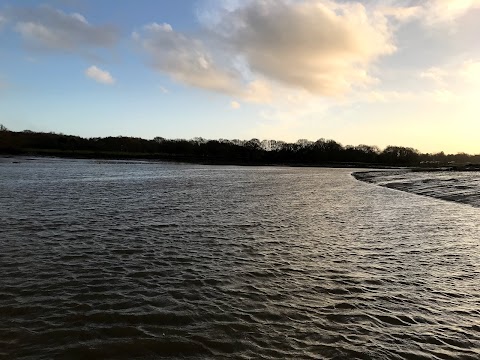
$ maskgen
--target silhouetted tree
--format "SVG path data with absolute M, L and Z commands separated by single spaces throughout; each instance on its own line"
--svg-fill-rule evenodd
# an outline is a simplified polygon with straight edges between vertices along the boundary
M 439 164 L 469 164 L 480 163 L 480 155 L 473 156 L 463 153 L 446 155 L 442 152 L 435 154 L 421 154 L 416 150 L 408 147 L 390 146 L 381 151 L 376 146 L 362 145 L 345 147 L 333 140 L 318 139 L 314 143 L 303 138 L 291 144 L 281 141 L 252 139 L 247 141 L 241 140 L 208 140 L 201 138 L 195 138 L 191 140 L 177 139 L 166 139 L 162 137 L 156 137 L 152 140 L 123 136 L 85 139 L 80 137 L 53 133 L 40 133 L 27 130 L 20 132 L 9 131 L 0 124 L 0 153 L 22 153 L 53 154 L 65 156 L 154 158 L 225 163 L 301 164 L 310 165 L 355 163 L 359 164 L 412 165 L 435 166 Z
M 391 164 L 400 164 L 404 165 L 416 163 L 419 159 L 419 155 L 418 151 L 412 148 L 408 148 L 395 146 L 388 146 L 384 150 L 380 155 L 381 159 L 385 162 Z

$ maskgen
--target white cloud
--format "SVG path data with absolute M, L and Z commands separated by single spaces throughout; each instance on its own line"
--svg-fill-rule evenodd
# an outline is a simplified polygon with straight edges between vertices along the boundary
M 14 28 L 23 38 L 29 46 L 36 49 L 47 50 L 66 51 L 70 52 L 81 51 L 91 48 L 103 48 L 113 46 L 117 41 L 119 37 L 116 29 L 110 26 L 95 26 L 89 23 L 82 15 L 77 13 L 67 14 L 59 10 L 46 6 L 42 6 L 35 8 L 14 8 L 9 10 L 8 17 L 12 19 L 16 24 Z
M 458 107 L 471 103 L 472 95 L 480 93 L 480 60 L 470 59 L 456 59 L 458 60 L 439 66 L 431 67 L 418 72 L 417 77 L 425 81 L 417 83 L 417 87 L 415 91 L 411 90 L 404 91 L 386 90 L 374 90 L 363 92 L 358 92 L 348 100 L 352 103 L 360 102 L 371 103 L 426 103 L 463 104 Z
M 225 42 L 232 45 L 235 50 L 244 56 L 252 72 L 261 74 L 270 79 L 291 87 L 302 88 L 321 95 L 335 95 L 343 93 L 355 86 L 370 84 L 372 80 L 368 73 L 368 66 L 382 55 L 392 54 L 395 50 L 385 17 L 371 13 L 360 3 L 336 3 L 332 1 L 306 1 L 294 2 L 266 0 L 262 2 L 251 2 L 246 6 L 225 14 L 218 27 Z
M 1 14 L 0 15 L 0 31 L 6 23 L 7 21 L 5 17 Z
M 464 15 L 471 10 L 476 8 L 480 8 L 480 0 L 428 0 L 424 5 L 424 10 L 423 14 L 425 18 L 429 24 L 434 25 L 447 22 L 447 23 L 452 22 L 458 19 Z
M 152 23 L 145 26 L 145 30 L 152 31 L 159 31 L 172 32 L 173 30 L 173 29 L 171 25 L 167 23 L 160 24 L 156 23 Z
M 81 22 L 86 25 L 90 25 L 89 24 L 85 17 L 82 15 L 78 13 L 73 13 L 72 12 L 71 17 Z
M 464 89 L 472 85 L 480 87 L 480 60 L 470 59 L 455 61 L 442 66 L 432 67 L 420 72 L 420 77 L 432 81 L 443 89 L 447 88 L 451 89 L 460 90 Z
M 105 84 L 111 85 L 115 83 L 115 80 L 108 71 L 103 70 L 95 66 L 90 66 L 89 68 L 85 70 L 85 75 L 90 78 L 100 83 Z
M 235 101 L 231 101 L 230 105 L 232 109 L 237 110 L 235 109 L 239 109 L 241 106 L 239 102 Z
M 415 18 L 419 16 L 422 11 L 423 10 L 421 6 L 405 6 L 391 5 L 387 6 L 383 5 L 384 6 L 379 6 L 377 10 L 381 12 L 385 16 L 391 17 L 399 21 L 404 22 Z
M 229 6 L 222 6 L 203 18 L 205 31 L 200 37 L 194 37 L 174 31 L 169 24 L 148 24 L 139 32 L 134 32 L 132 36 L 149 56 L 151 65 L 157 70 L 170 76 L 176 80 L 188 85 L 242 97 L 245 101 L 270 101 L 272 88 L 281 86 L 286 88 L 303 89 L 315 94 L 325 96 L 337 96 L 358 87 L 366 87 L 376 82 L 369 73 L 370 67 L 379 57 L 393 53 L 395 49 L 387 18 L 378 11 L 371 11 L 358 2 L 350 3 L 320 0 L 282 1 L 265 0 L 257 1 L 229 2 Z
M 232 94 L 237 92 L 237 78 L 233 73 L 219 66 L 213 59 L 211 52 L 201 40 L 187 36 L 181 33 L 174 31 L 169 24 L 158 24 L 155 23 L 144 26 L 141 32 L 134 32 L 131 37 L 137 41 L 145 52 L 149 55 L 151 65 L 154 69 L 167 74 L 177 81 L 192 86 Z
M 381 5 L 376 8 L 386 16 L 395 18 L 400 21 L 418 20 L 424 25 L 436 27 L 446 25 L 451 26 L 452 24 L 471 11 L 480 8 L 480 0 L 413 0 L 408 1 L 404 0 L 386 0 L 388 5 Z M 415 5 L 410 4 L 415 3 Z

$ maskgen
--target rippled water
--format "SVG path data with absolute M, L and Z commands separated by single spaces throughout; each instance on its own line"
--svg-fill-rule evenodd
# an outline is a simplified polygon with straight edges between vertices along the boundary
M 278 167 L 226 167 L 136 162 L 99 162 L 86 160 L 4 159 L 0 160 L 0 357 L 23 359 L 77 358 L 82 359 L 160 358 L 305 359 L 476 359 L 480 358 L 480 271 L 479 208 L 401 192 L 355 180 L 347 169 L 282 168 Z

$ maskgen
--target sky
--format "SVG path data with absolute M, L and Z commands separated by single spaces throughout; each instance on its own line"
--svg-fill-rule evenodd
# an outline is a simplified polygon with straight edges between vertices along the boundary
M 16 1 L 0 0 L 0 123 L 14 131 L 26 130 L 62 133 L 90 137 L 117 136 L 220 139 L 272 139 L 285 141 L 331 139 L 346 145 L 409 146 L 424 152 L 480 153 L 480 40 L 480 0 L 189 0 L 175 1 L 139 0 L 28 0 Z

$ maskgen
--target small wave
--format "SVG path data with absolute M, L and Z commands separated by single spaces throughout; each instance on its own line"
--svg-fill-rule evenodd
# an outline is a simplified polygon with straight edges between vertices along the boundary
M 480 359 L 480 317 L 478 212 L 475 208 L 427 199 L 360 183 L 350 177 L 351 169 L 277 168 L 224 168 L 166 164 L 100 164 L 90 161 L 30 161 L 29 166 L 0 163 L 0 358 L 10 359 L 242 359 Z M 373 184 L 397 184 L 433 194 L 444 188 L 443 195 L 473 196 L 478 187 L 474 172 L 468 177 L 458 173 L 411 173 L 401 170 L 362 174 Z M 67 179 L 97 179 L 105 181 L 63 181 Z

